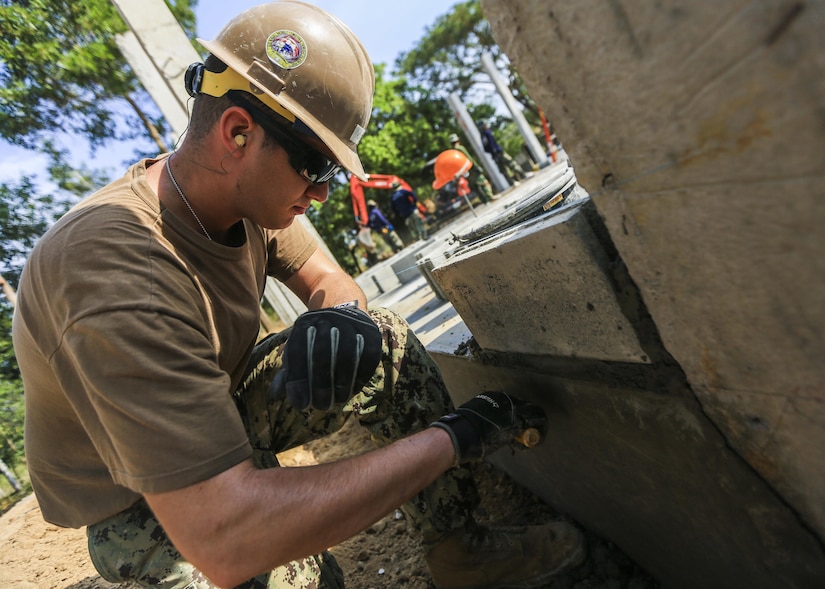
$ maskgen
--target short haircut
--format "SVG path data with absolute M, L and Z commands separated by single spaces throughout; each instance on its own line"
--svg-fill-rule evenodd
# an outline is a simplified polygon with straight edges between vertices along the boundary
M 238 90 L 233 90 L 223 96 L 215 97 L 201 93 L 195 97 L 187 134 L 190 139 L 196 141 L 202 141 L 218 122 L 225 110 L 233 106 L 240 106 L 246 109 L 246 104 L 240 103 L 231 97 L 241 95 L 246 103 L 254 108 L 256 107 L 264 113 L 269 108 L 259 100 L 251 93 Z M 214 55 L 210 54 L 203 63 L 206 70 L 216 73 L 222 73 L 228 66 Z M 274 147 L 277 143 L 272 135 L 265 128 L 265 146 Z M 250 112 L 250 116 L 254 114 L 247 108 Z

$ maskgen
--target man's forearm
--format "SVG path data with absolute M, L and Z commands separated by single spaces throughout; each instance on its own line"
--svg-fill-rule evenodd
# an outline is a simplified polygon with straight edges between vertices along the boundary
M 350 276 L 342 273 L 344 275 L 332 278 L 331 276 L 319 283 L 308 301 L 307 306 L 310 310 L 330 307 L 351 301 L 357 301 L 360 309 L 365 310 L 367 307 L 367 300 L 363 291 Z
M 363 291 L 351 277 L 318 249 L 300 269 L 284 283 L 312 310 L 333 306 L 346 302 L 354 300 L 358 301 L 360 309 L 366 309 L 367 301 Z
M 174 543 L 185 557 L 220 586 L 232 586 L 295 559 L 318 553 L 358 533 L 403 503 L 432 482 L 455 462 L 455 451 L 449 435 L 441 429 L 430 428 L 384 448 L 335 463 L 306 467 L 257 470 L 248 461 L 203 483 L 170 493 L 147 495 L 147 500 Z

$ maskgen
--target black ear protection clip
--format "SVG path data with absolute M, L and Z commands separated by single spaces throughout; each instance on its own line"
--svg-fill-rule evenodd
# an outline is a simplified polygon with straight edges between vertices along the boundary
M 195 97 L 201 92 L 204 76 L 205 65 L 200 62 L 196 62 L 189 65 L 185 74 L 184 82 L 185 88 L 190 97 Z
M 253 94 L 270 109 L 282 117 L 297 129 L 303 132 L 303 128 L 309 130 L 296 116 L 266 93 L 260 90 L 246 78 L 232 69 L 227 67 L 223 72 L 218 73 L 208 70 L 202 62 L 195 62 L 188 67 L 184 77 L 184 87 L 191 98 L 202 94 L 215 97 L 225 96 L 229 91 L 238 90 Z M 310 135 L 315 136 L 310 130 Z

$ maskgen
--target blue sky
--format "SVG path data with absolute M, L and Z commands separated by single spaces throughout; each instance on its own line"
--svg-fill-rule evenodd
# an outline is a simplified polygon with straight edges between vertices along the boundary
M 335 15 L 350 27 L 361 40 L 374 62 L 392 65 L 399 54 L 413 48 L 439 16 L 445 15 L 458 0 L 417 0 L 413 2 L 397 2 L 390 0 L 378 3 L 373 0 L 307 0 Z M 212 39 L 229 19 L 246 8 L 260 4 L 263 0 L 237 0 L 230 2 L 223 0 L 199 0 L 195 11 L 199 38 Z M 37 175 L 40 181 L 46 181 L 45 159 L 27 150 L 14 147 L 0 140 L 0 181 L 15 181 L 24 173 Z M 129 158 L 132 150 L 129 146 L 113 147 L 97 151 L 94 161 L 87 160 L 91 156 L 85 147 L 75 147 L 72 152 L 78 162 L 86 160 L 87 167 L 106 168 L 114 178 L 125 169 L 122 161 Z
M 373 0 L 307 0 L 311 4 L 317 5 L 335 15 L 350 27 L 361 40 L 374 62 L 392 64 L 399 53 L 412 49 L 424 34 L 425 28 L 432 25 L 438 17 L 447 13 L 459 0 L 421 0 L 409 1 L 387 0 L 380 2 Z M 199 0 L 196 12 L 199 36 L 206 39 L 213 38 L 229 18 L 247 8 L 260 4 L 262 0 L 238 0 L 230 3 L 225 0 Z

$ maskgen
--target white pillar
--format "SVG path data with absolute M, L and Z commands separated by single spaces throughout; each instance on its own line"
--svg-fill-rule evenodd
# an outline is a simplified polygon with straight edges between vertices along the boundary
M 472 150 L 476 153 L 478 160 L 484 169 L 486 176 L 490 179 L 497 193 L 508 189 L 509 184 L 502 174 L 490 155 L 483 148 L 480 134 L 475 124 L 457 93 L 453 92 L 448 97 L 448 102 L 453 110 L 459 123 L 468 139 Z
M 550 163 L 547 155 L 536 138 L 512 94 L 506 81 L 497 69 L 490 54 L 484 53 L 482 56 L 482 64 L 511 113 L 513 119 L 525 140 L 525 145 L 536 163 L 541 168 L 546 167 Z

